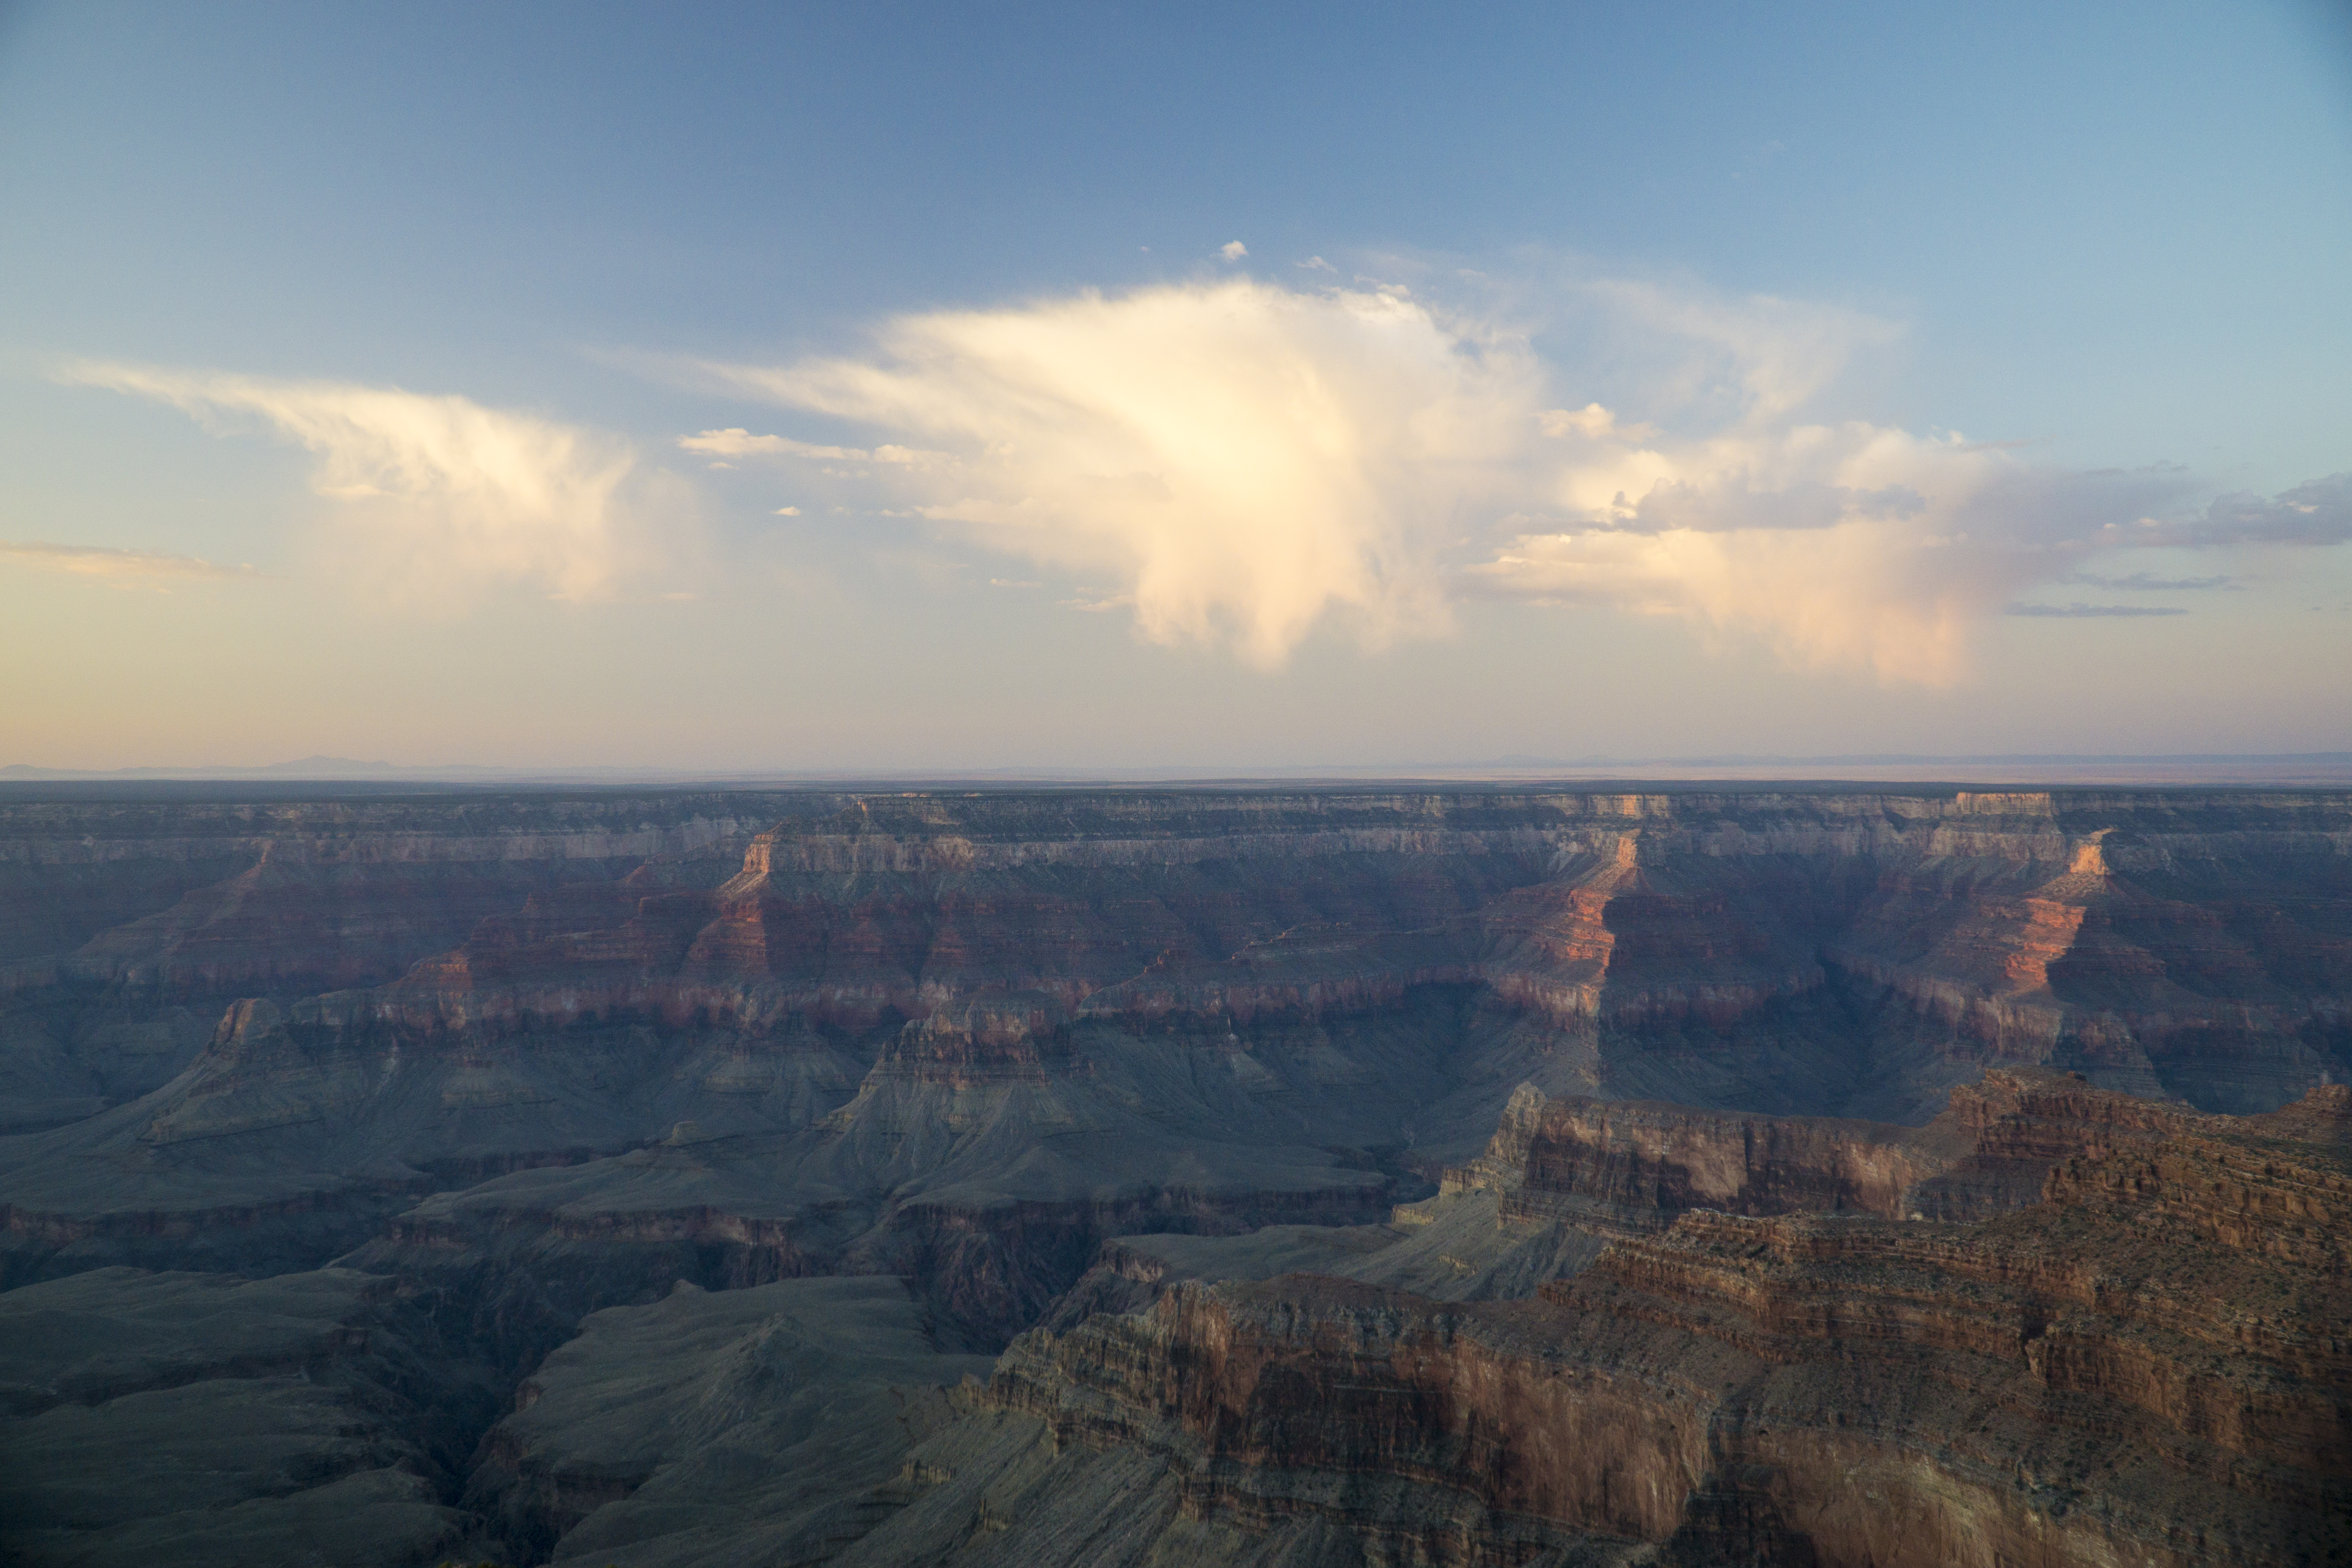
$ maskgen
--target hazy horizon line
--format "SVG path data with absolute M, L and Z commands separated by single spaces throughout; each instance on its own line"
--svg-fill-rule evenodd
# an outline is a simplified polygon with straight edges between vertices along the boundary
M 1030 763 L 974 766 L 685 767 L 609 763 L 522 765 L 445 763 L 420 764 L 318 755 L 264 764 L 146 764 L 106 769 L 0 764 L 0 783 L 201 782 L 693 784 L 1021 784 L 1276 783 L 1299 780 L 1524 782 L 1550 778 L 1593 782 L 1627 778 L 1726 782 L 1982 782 L 1986 769 L 2025 770 L 2003 776 L 2019 783 L 2245 783 L 2339 782 L 2352 785 L 2352 750 L 2287 752 L 1710 753 L 1551 756 L 1515 753 L 1489 759 L 1251 764 L 1225 763 L 1112 766 Z M 1801 769 L 1863 770 L 1836 775 L 1790 771 Z

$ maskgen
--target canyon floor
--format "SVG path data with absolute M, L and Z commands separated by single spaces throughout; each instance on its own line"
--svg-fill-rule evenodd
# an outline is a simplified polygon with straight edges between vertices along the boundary
M 1122 789 L 920 792 L 341 789 L 60 784 L 0 786 L 0 1563 L 29 1564 L 2142 1564 L 2352 1561 L 2352 793 L 2271 790 L 1990 791 L 1904 787 Z

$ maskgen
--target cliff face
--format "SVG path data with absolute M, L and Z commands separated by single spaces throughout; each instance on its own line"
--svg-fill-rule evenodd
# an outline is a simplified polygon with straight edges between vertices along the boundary
M 1590 1046 L 1595 1083 L 1638 1095 L 1662 1051 L 1721 1074 L 1708 1042 L 1830 1026 L 1881 1056 L 1918 1058 L 1858 1087 L 1900 1116 L 1987 1061 L 2054 1062 L 2239 1111 L 2290 1100 L 2343 1051 L 2352 933 L 2352 803 L 2331 795 L 2029 795 L 1056 793 L 963 797 L 707 796 L 249 807 L 0 806 L 0 866 L 19 888 L 10 912 L 16 989 L 114 987 L 178 998 L 314 992 L 406 977 L 337 1005 L 419 1032 L 506 1030 L 617 1016 L 773 1032 L 802 1024 L 857 1031 L 993 990 L 1038 991 L 1074 1012 L 1139 1020 L 1184 1015 L 1244 1024 L 1262 1014 L 1380 1008 L 1416 984 L 1466 982 Z
M 1989 1218 L 2040 1202 L 2049 1173 L 2070 1161 L 2147 1147 L 2196 1126 L 2328 1143 L 2339 1136 L 2346 1089 L 2333 1085 L 2275 1114 L 2249 1119 L 2203 1118 L 2185 1108 L 2095 1089 L 2079 1075 L 2042 1068 L 1992 1068 L 1979 1083 L 1954 1089 L 1949 1109 L 1922 1129 L 1830 1118 L 1774 1118 L 1661 1103 L 1547 1095 L 1527 1084 L 1512 1094 L 1482 1155 L 1444 1172 L 1437 1196 L 1394 1207 L 1386 1225 L 1347 1227 L 1275 1226 L 1244 1236 L 1132 1236 L 1108 1245 L 1055 1307 L 1048 1327 L 1073 1328 L 1093 1311 L 1137 1311 L 1184 1279 L 1261 1279 L 1294 1270 L 1339 1277 L 1442 1300 L 1523 1299 L 1586 1268 L 1610 1240 L 1657 1236 L 1694 1211 L 1756 1216 L 1829 1213 L 1908 1220 Z
M 2342 1268 L 2352 1213 L 2352 1163 L 2333 1150 L 2257 1138 L 2187 1116 L 2141 1147 L 2069 1160 L 2049 1177 L 2043 1204 L 1978 1225 L 1691 1212 L 1662 1232 L 1617 1241 L 1585 1273 L 1528 1301 L 1444 1305 L 1348 1282 L 1297 1275 L 1253 1285 L 1180 1286 L 1141 1317 L 1097 1317 L 1072 1332 L 1018 1341 L 990 1385 L 995 1407 L 1045 1420 L 1056 1443 L 1149 1452 L 1178 1479 L 1185 1515 L 1276 1525 L 1310 1512 L 1387 1554 L 1481 1564 L 1608 1542 L 1658 1543 L 1673 1560 L 1856 1563 L 2303 1562 L 2352 1551 L 2352 1294 Z M 1026 1527 L 1054 1528 L 1045 1507 Z
M 894 1204 L 913 1236 L 1000 1235 L 999 1208 L 1038 1202 L 1097 1215 L 1171 1205 L 1335 1216 L 1362 1205 L 1351 1171 L 1433 1175 L 1474 1155 L 1519 1082 L 1565 1102 L 1660 1099 L 1722 1113 L 1710 1127 L 1637 1129 L 1642 1112 L 1590 1106 L 1542 1146 L 1511 1204 L 1608 1220 L 1702 1205 L 1756 1211 L 1819 1206 L 1963 1217 L 2013 1201 L 2040 1167 L 1988 1151 L 1924 1184 L 1919 1151 L 1895 1133 L 1806 1131 L 1808 1113 L 1923 1121 L 1990 1064 L 2074 1067 L 2099 1084 L 2234 1110 L 2269 1109 L 2326 1077 L 2352 1077 L 2352 798 L 2289 795 L 1134 792 L 886 796 L 512 797 L 271 806 L 0 806 L 0 863 L 25 886 L 78 889 L 0 1008 L 0 1124 L 46 1130 L 0 1142 L 9 1278 L 168 1257 L 138 1237 L 193 1226 L 307 1267 L 362 1241 L 389 1205 L 509 1172 L 625 1152 L 692 1125 L 715 1171 L 758 1160 L 791 1181 L 715 1174 L 714 1225 L 754 1228 L 794 1214 Z M 613 1213 L 643 1207 L 634 1169 L 606 1165 Z M 180 883 L 243 857 L 241 870 L 189 890 Z
M 1663 1229 L 1683 1213 L 1701 1209 L 1746 1215 L 1845 1212 L 1891 1219 L 1987 1217 L 2036 1201 L 2053 1166 L 2176 1134 L 2198 1121 L 2185 1106 L 2097 1089 L 2081 1075 L 2042 1068 L 1994 1068 L 1978 1081 L 1951 1089 L 1948 1110 L 1920 1129 L 1834 1118 L 1791 1118 L 1711 1111 L 1673 1104 L 1546 1096 L 1528 1085 L 1516 1090 L 1481 1158 L 1447 1173 L 1442 1192 L 1493 1191 L 1501 1220 L 1567 1223 L 1609 1236 L 1639 1236 Z M 2333 1141 L 2347 1086 L 2326 1086 L 2271 1118 L 2213 1121 L 2215 1127 L 2260 1128 L 2314 1142 Z
M 1745 1215 L 1823 1210 L 1898 1216 L 1911 1190 L 1948 1162 L 1937 1157 L 1949 1140 L 1901 1127 L 1827 1118 L 1781 1118 L 1715 1112 L 1651 1102 L 1612 1102 L 1580 1096 L 1551 1099 L 1523 1086 L 1508 1103 L 1494 1141 L 1480 1160 L 1448 1173 L 1447 1190 L 1491 1188 L 1499 1192 L 1502 1218 L 1569 1221 L 1612 1235 L 1633 1235 L 1663 1227 L 1680 1213 L 1702 1207 Z

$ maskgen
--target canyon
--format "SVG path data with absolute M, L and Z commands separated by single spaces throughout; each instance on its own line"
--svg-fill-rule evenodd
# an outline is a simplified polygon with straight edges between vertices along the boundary
M 1271 1563 L 2329 1562 L 2351 1557 L 2352 794 L 2256 790 L 2008 791 L 1882 787 L 537 790 L 0 786 L 0 1534 L 9 1562 Z

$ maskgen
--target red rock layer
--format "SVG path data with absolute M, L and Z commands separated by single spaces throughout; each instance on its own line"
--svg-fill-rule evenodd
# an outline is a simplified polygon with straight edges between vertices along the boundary
M 735 878 L 710 892 L 646 885 L 640 876 L 484 924 L 467 946 L 359 1004 L 409 1026 L 483 1028 L 625 1012 L 765 1031 L 790 1016 L 853 1031 L 993 992 L 1038 992 L 1072 1013 L 1144 1022 L 1181 1015 L 1234 1020 L 1388 1006 L 1413 984 L 1468 981 L 1559 1027 L 1728 1031 L 1775 1005 L 1838 984 L 1894 1001 L 1872 1029 L 1960 1060 L 2032 1062 L 2059 1058 L 2129 1076 L 2185 1055 L 2221 1103 L 2276 1091 L 2231 1084 L 2237 1058 L 2326 1055 L 2335 1001 L 2352 972 L 2352 866 L 2334 836 L 2284 831 L 2231 803 L 2070 802 L 2066 810 L 2142 826 L 2063 827 L 2053 798 L 1962 795 L 1951 803 L 1835 797 L 1444 797 L 1202 803 L 1192 814 L 1170 802 L 866 799 L 830 819 L 791 822 L 753 840 Z
M 2181 1106 L 2096 1089 L 2078 1075 L 2041 1068 L 1993 1068 L 1978 1082 L 1954 1089 L 1947 1110 L 1923 1129 L 1836 1118 L 1772 1117 L 1654 1102 L 1544 1095 L 1526 1086 L 1514 1094 L 1483 1157 L 1444 1174 L 1445 1190 L 1496 1190 L 1501 1218 L 1562 1221 L 1610 1235 L 1636 1237 L 1663 1229 L 1684 1213 L 1700 1208 L 1748 1215 L 1844 1212 L 1890 1219 L 1985 1217 L 2039 1200 L 2046 1173 L 2064 1161 L 2105 1154 L 2200 1127 L 2325 1130 L 2337 1125 L 2333 1108 L 2352 1102 L 2352 1091 L 2323 1087 L 2295 1108 L 2246 1122 L 2199 1118 Z

